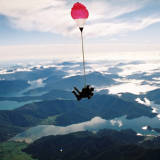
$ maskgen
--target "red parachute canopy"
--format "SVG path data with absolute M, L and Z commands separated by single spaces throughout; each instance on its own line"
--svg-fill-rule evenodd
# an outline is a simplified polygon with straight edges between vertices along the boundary
M 71 15 L 73 19 L 87 19 L 89 15 L 89 13 L 86 7 L 82 4 L 78 2 L 74 4 L 71 11 Z
M 72 17 L 76 22 L 79 27 L 82 27 L 84 24 L 86 19 L 88 18 L 89 14 L 89 13 L 86 7 L 82 4 L 78 2 L 74 4 L 71 10 L 71 15 Z

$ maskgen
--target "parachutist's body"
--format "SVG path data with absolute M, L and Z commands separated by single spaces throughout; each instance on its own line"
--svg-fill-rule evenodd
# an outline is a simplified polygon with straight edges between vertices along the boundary
M 86 86 L 81 90 L 83 91 L 79 91 L 75 86 L 74 89 L 72 92 L 76 97 L 78 101 L 82 99 L 83 98 L 88 98 L 89 99 L 93 96 L 94 92 L 93 94 L 94 88 L 89 86 L 88 84 L 87 86 Z

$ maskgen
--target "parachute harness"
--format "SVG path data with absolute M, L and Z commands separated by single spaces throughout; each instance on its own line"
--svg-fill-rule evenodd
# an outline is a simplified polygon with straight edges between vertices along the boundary
M 83 27 L 80 27 L 81 35 L 82 48 L 83 62 L 83 67 L 84 81 L 84 88 L 86 85 L 86 74 L 85 61 L 84 50 L 83 37 Z

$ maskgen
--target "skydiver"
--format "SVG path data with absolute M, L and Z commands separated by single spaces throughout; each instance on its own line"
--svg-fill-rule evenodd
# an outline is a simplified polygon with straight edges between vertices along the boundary
M 93 94 L 94 88 L 89 86 L 88 84 L 87 86 L 86 86 L 81 90 L 83 91 L 79 91 L 75 86 L 74 89 L 72 92 L 76 97 L 78 101 L 82 99 L 82 98 L 86 98 L 90 99 L 94 94 L 94 92 Z

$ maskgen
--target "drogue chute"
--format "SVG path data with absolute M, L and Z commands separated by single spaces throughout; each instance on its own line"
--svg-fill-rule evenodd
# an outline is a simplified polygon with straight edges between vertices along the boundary
M 84 25 L 86 20 L 89 16 L 89 13 L 86 7 L 82 4 L 78 2 L 74 4 L 71 10 L 71 14 L 72 18 L 76 21 L 77 25 L 79 28 L 83 28 Z

